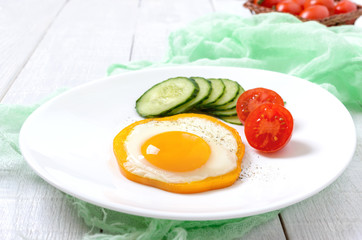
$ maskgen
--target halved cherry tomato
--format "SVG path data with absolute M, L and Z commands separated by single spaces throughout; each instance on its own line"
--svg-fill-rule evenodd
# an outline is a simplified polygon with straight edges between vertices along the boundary
M 329 16 L 329 13 L 327 7 L 320 5 L 314 5 L 316 6 L 311 6 L 303 10 L 299 15 L 300 17 L 311 20 L 319 20 Z
M 340 14 L 345 13 L 352 12 L 357 10 L 357 5 L 354 3 L 348 0 L 342 0 L 336 4 L 334 13 L 336 14 Z
M 260 105 L 264 103 L 276 103 L 281 105 L 284 106 L 284 102 L 280 95 L 274 91 L 269 89 L 263 88 L 253 88 L 255 89 L 250 89 L 241 94 L 237 102 L 236 109 L 238 117 L 242 123 L 244 123 L 248 116 L 250 112 L 251 112 Z
M 332 15 L 334 13 L 334 9 L 335 5 L 333 0 L 305 0 L 304 7 L 306 9 L 311 6 L 319 5 L 327 7 L 328 11 L 329 11 L 329 15 Z
M 254 4 L 270 8 L 272 8 L 272 7 L 277 5 L 281 0 L 254 0 Z
M 273 103 L 267 103 L 261 105 L 255 109 L 249 115 L 245 123 L 244 130 L 246 138 L 249 144 L 254 148 L 261 151 L 266 152 L 274 152 L 279 150 L 285 146 L 289 141 L 291 137 L 294 123 L 293 118 L 291 114 L 286 108 L 281 105 Z
M 289 14 L 299 15 L 302 10 L 302 7 L 294 0 L 284 0 L 276 5 L 276 10 L 280 12 L 291 13 Z

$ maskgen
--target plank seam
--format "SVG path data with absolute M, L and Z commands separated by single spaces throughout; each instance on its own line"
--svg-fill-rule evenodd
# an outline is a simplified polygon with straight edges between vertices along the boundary
M 25 59 L 19 68 L 15 73 L 13 77 L 9 80 L 8 84 L 4 87 L 4 91 L 2 92 L 0 92 L 0 102 L 1 102 L 8 92 L 12 86 L 15 82 L 18 77 L 23 70 L 38 47 L 46 35 L 49 29 L 50 29 L 54 22 L 70 0 L 65 0 L 64 4 L 60 7 L 58 11 L 48 25 L 44 30 L 43 34 L 40 35 L 39 39 L 32 49 L 29 54 Z
M 135 41 L 135 34 L 132 35 L 132 39 L 131 42 L 132 40 L 131 44 L 129 57 L 129 61 L 133 60 L 132 59 L 133 52 Z
M 215 3 L 214 5 L 214 0 L 209 0 L 212 11 L 212 12 L 216 12 Z
M 290 240 L 289 239 L 286 227 L 283 219 L 281 215 L 282 214 L 278 214 L 279 221 L 280 221 L 283 232 L 286 240 Z
M 136 35 L 137 34 L 133 33 L 132 37 L 129 57 L 129 61 L 132 61 L 133 54 L 134 48 L 135 43 Z M 142 0 L 138 0 L 138 7 L 137 5 L 138 11 L 139 11 L 142 6 Z M 135 23 L 135 28 L 134 26 L 135 31 L 135 33 L 137 28 L 138 22 L 137 20 Z

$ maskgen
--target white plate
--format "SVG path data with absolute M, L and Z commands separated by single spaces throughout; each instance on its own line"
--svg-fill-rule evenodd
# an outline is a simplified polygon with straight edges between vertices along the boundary
M 330 184 L 342 173 L 352 158 L 356 145 L 356 134 L 352 119 L 345 107 L 332 95 L 320 87 L 305 80 L 283 74 L 253 69 L 214 67 L 174 67 L 167 68 L 137 71 L 103 79 L 72 89 L 43 105 L 28 118 L 21 129 L 20 138 L 21 151 L 29 164 L 38 175 L 57 188 L 71 195 L 91 203 L 114 210 L 131 214 L 160 218 L 190 220 L 207 220 L 243 217 L 262 213 L 282 208 L 303 200 L 317 193 Z M 134 108 L 136 99 L 152 85 L 168 78 L 177 76 L 195 76 L 229 78 L 237 81 L 246 89 L 262 86 L 277 91 L 287 103 L 286 107 L 290 110 L 295 120 L 295 127 L 291 141 L 285 148 L 275 154 L 261 154 L 249 147 L 245 139 L 242 126 L 233 125 L 239 132 L 246 146 L 246 152 L 243 161 L 242 179 L 230 187 L 198 194 L 175 194 L 129 181 L 120 174 L 112 149 L 113 138 L 123 127 L 140 118 Z

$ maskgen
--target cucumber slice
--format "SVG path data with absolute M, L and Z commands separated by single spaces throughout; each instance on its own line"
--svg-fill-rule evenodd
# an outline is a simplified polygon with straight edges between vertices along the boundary
M 220 79 L 211 78 L 209 79 L 208 79 L 211 83 L 212 88 L 211 93 L 210 93 L 208 98 L 207 98 L 198 105 L 198 107 L 203 108 L 209 104 L 211 104 L 217 101 L 223 94 L 225 89 L 225 85 L 223 81 Z
M 236 108 L 232 108 L 234 109 L 226 110 L 218 110 L 208 111 L 208 113 L 219 117 L 234 116 L 238 115 L 237 114 Z
M 171 78 L 164 81 L 155 85 L 145 92 L 136 102 L 136 112 L 143 117 L 149 117 L 160 116 L 165 114 L 171 110 L 195 98 L 199 91 L 199 87 L 195 80 L 184 77 L 177 77 L 175 78 Z
M 224 82 L 225 88 L 223 95 L 215 102 L 208 105 L 207 107 L 212 107 L 210 108 L 219 107 L 225 105 L 233 101 L 237 96 L 240 90 L 239 85 L 240 84 L 235 81 L 234 81 L 227 79 L 222 79 L 220 80 Z
M 229 103 L 226 104 L 221 106 L 218 106 L 212 109 L 216 110 L 228 110 L 236 107 L 237 101 L 240 96 L 244 91 L 245 93 L 245 91 L 242 86 L 239 85 L 239 92 L 235 99 Z
M 220 117 L 220 119 L 228 123 L 239 125 L 243 125 L 242 124 L 239 119 L 238 116 L 230 116 L 228 117 Z
M 172 109 L 169 115 L 172 115 L 180 113 L 186 112 L 192 108 L 197 104 L 202 101 L 208 97 L 211 91 L 211 82 L 208 80 L 204 78 L 200 77 L 191 77 L 191 79 L 195 80 L 199 87 L 199 91 L 196 97 L 190 101 L 187 102 L 176 108 Z

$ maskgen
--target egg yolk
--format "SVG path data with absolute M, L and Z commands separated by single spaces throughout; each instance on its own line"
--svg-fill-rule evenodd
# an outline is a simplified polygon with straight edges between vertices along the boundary
M 182 172 L 194 170 L 200 167 L 207 162 L 211 153 L 210 147 L 206 141 L 197 135 L 181 131 L 170 131 L 158 134 L 148 139 L 141 147 L 141 152 L 147 161 L 156 166 L 162 169 L 169 171 Z

